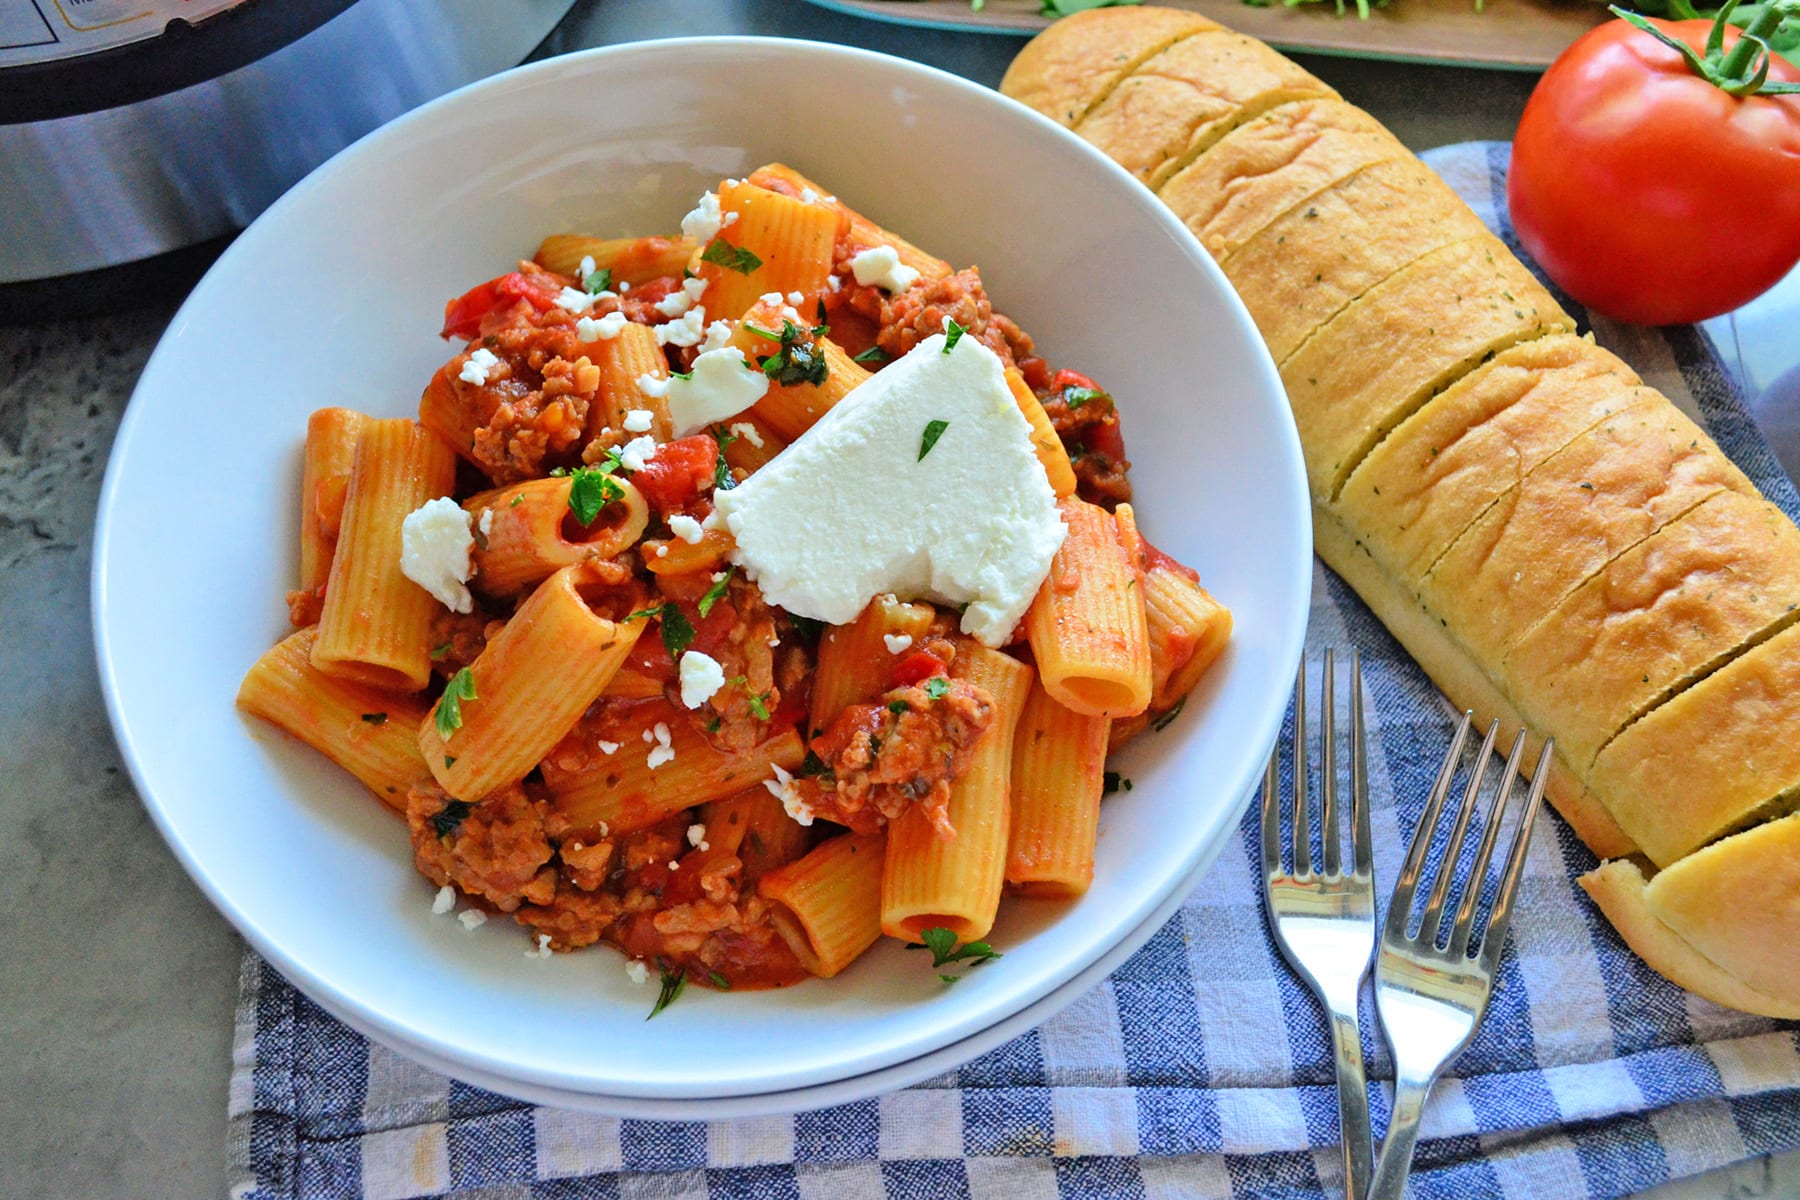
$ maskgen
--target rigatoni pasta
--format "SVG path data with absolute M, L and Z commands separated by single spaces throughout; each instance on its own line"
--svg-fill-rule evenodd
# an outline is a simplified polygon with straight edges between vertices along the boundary
M 627 954 L 629 976 L 737 990 L 839 975 L 885 936 L 928 947 L 941 966 L 1000 955 L 984 943 L 1006 894 L 1075 900 L 1091 882 L 1108 747 L 1173 709 L 1225 644 L 1230 614 L 1138 532 L 1117 409 L 1091 378 L 1052 367 L 988 301 L 978 270 L 953 270 L 788 167 L 774 163 L 700 198 L 674 237 L 548 236 L 535 258 L 449 302 L 443 331 L 459 348 L 426 382 L 415 422 L 326 408 L 309 422 L 302 483 L 302 564 L 290 614 L 303 627 L 249 668 L 237 703 L 337 760 L 404 818 L 416 868 L 460 902 L 526 926 L 540 952 L 609 943 Z M 803 488 L 830 479 L 829 439 L 849 429 L 852 442 L 888 437 L 908 481 L 840 480 L 821 494 L 829 535 L 796 526 L 818 573 L 873 562 L 899 580 L 910 571 L 835 511 L 874 494 L 901 512 L 957 466 L 981 472 L 1013 526 L 950 513 L 984 565 L 1012 539 L 1038 555 L 1005 598 L 970 584 L 967 605 L 939 580 L 857 589 L 830 620 L 802 595 L 790 602 L 747 550 L 742 502 L 799 471 Z M 979 400 L 880 436 L 873 408 L 907 387 L 935 408 L 962 389 Z

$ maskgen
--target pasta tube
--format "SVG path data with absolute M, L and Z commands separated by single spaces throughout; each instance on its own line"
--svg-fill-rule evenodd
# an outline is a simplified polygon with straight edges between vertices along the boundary
M 419 747 L 440 786 L 451 796 L 476 802 L 504 784 L 517 781 L 538 764 L 604 689 L 632 649 L 647 620 L 617 623 L 594 612 L 578 590 L 584 574 L 581 567 L 564 567 L 539 586 L 467 669 L 474 695 L 457 703 L 461 723 L 451 726 L 442 710 L 446 699 L 419 726 Z
M 952 274 L 951 264 L 922 250 L 905 239 L 875 223 L 827 193 L 823 188 L 791 168 L 779 163 L 772 163 L 760 168 L 748 177 L 750 183 L 789 195 L 802 196 L 810 192 L 821 202 L 832 206 L 848 220 L 848 241 L 858 251 L 885 245 L 895 248 L 901 263 L 928 277 L 943 277 Z
M 449 495 L 454 485 L 455 457 L 442 440 L 410 419 L 365 420 L 359 435 L 339 535 L 311 657 L 312 665 L 323 672 L 396 691 L 420 691 L 430 679 L 430 624 L 437 601 L 401 573 L 401 526 L 407 515 L 431 499 Z
M 1227 645 L 1233 626 L 1232 614 L 1187 574 L 1153 559 L 1142 578 L 1148 630 L 1153 690 L 1150 708 L 1159 712 L 1169 709 L 1191 691 Z
M 856 362 L 850 354 L 829 337 L 807 338 L 806 346 L 824 361 L 823 381 L 786 383 L 775 382 L 749 411 L 754 420 L 788 442 L 796 439 L 852 390 L 871 377 L 871 373 Z M 780 351 L 778 344 L 754 330 L 780 334 L 783 328 L 782 306 L 758 302 L 745 313 L 728 343 L 742 351 L 749 362 L 759 362 Z
M 1144 599 L 1135 568 L 1121 544 L 1118 522 L 1103 510 L 1071 496 L 1059 502 L 1069 533 L 1053 559 L 1051 570 L 1026 617 L 1027 634 L 1046 690 L 1068 708 L 1090 716 L 1125 717 L 1145 711 L 1152 693 L 1150 652 Z
M 415 730 L 429 708 L 418 696 L 390 692 L 318 671 L 309 661 L 317 629 L 310 626 L 292 634 L 260 657 L 243 679 L 235 702 L 241 710 L 268 721 L 322 753 L 355 776 L 389 807 L 404 812 L 409 787 L 432 778 L 419 749 Z
M 1076 479 L 1070 457 L 1041 403 L 1025 382 L 1021 373 L 1015 368 L 1007 368 L 1005 374 L 1007 384 L 1032 430 L 1030 441 L 1034 452 L 1043 466 L 1054 493 L 1059 499 L 1073 495 L 1076 489 Z
M 1041 685 L 1032 688 L 1026 700 L 1012 748 L 1012 824 L 1008 841 L 1006 884 L 1022 894 L 1069 898 L 1084 893 L 1091 884 L 1110 719 L 1075 713 L 1055 701 Z
M 336 407 L 317 410 L 309 417 L 303 459 L 300 535 L 300 578 L 296 594 L 290 597 L 290 619 L 297 627 L 317 622 L 339 532 L 359 431 L 367 418 L 359 412 Z
M 614 289 L 621 282 L 636 286 L 658 278 L 681 275 L 699 248 L 693 240 L 683 237 L 649 237 L 604 239 L 582 235 L 563 234 L 546 237 L 540 245 L 535 261 L 544 268 L 582 283 L 579 277 L 583 258 L 592 258 L 594 270 L 611 270 Z
M 886 835 L 879 833 L 868 836 L 846 834 L 821 844 L 804 857 L 765 876 L 759 886 L 760 895 L 770 903 L 775 928 L 805 968 L 815 976 L 828 978 L 837 974 L 868 949 L 881 935 L 881 901 Z
M 928 814 L 915 806 L 889 824 L 882 887 L 881 927 L 886 935 L 917 943 L 926 929 L 943 926 L 964 942 L 982 938 L 991 929 L 1000 898 L 1006 865 L 1011 811 L 1010 781 L 1014 734 L 1032 681 L 1031 667 L 969 639 L 961 639 L 952 673 L 985 689 L 994 699 L 994 720 L 976 744 L 967 772 L 952 785 L 947 814 L 956 831 L 955 838 L 940 838 Z
M 471 557 L 475 570 L 470 584 L 488 596 L 509 597 L 535 585 L 563 567 L 595 559 L 611 558 L 637 543 L 648 523 L 648 506 L 639 492 L 628 480 L 618 476 L 611 480 L 620 497 L 604 505 L 589 525 L 583 526 L 570 507 L 570 492 L 575 480 L 566 477 L 532 480 L 480 493 L 462 503 L 483 532 Z
M 590 441 L 602 438 L 607 429 L 617 436 L 604 439 L 614 444 L 638 435 L 626 429 L 627 416 L 635 410 L 651 413 L 649 432 L 660 443 L 673 438 L 673 426 L 666 398 L 666 385 L 649 391 L 640 381 L 646 378 L 666 383 L 670 376 L 666 358 L 651 327 L 629 322 L 614 337 L 586 345 L 587 350 L 599 372 L 598 402 L 589 407 L 586 432 Z
M 826 627 L 821 637 L 811 696 L 811 729 L 823 730 L 846 706 L 870 701 L 892 688 L 896 656 L 924 638 L 934 619 L 934 611 L 929 604 L 899 602 L 893 595 L 876 596 L 851 624 Z
M 717 196 L 728 226 L 703 252 L 697 274 L 709 282 L 702 299 L 710 319 L 737 319 L 765 293 L 799 293 L 811 299 L 826 289 L 841 219 L 835 207 L 812 204 L 741 181 L 720 186 Z

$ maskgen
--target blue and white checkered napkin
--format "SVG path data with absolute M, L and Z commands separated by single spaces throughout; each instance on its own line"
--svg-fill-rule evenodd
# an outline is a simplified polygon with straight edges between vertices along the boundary
M 306 1000 L 252 953 L 244 962 L 230 1095 L 232 1196 L 265 1198 L 548 1197 L 828 1197 L 1307 1197 L 1342 1193 L 1332 1061 L 1321 1013 L 1276 957 L 1260 911 L 1254 807 L 1212 872 L 1165 927 L 1109 979 L 1052 1020 L 966 1066 L 912 1089 L 813 1113 L 712 1123 L 624 1120 L 534 1107 L 437 1075 L 352 1032 Z M 1800 1043 L 1796 1027 L 1726 1011 L 1676 989 L 1630 955 L 1571 880 L 1594 860 L 1553 815 L 1537 826 L 1495 1000 L 1482 1028 L 1427 1108 L 1412 1196 L 1615 1197 L 1757 1154 L 1800 1146 Z M 1391 881 L 1452 727 L 1449 707 L 1349 589 L 1321 567 L 1315 573 L 1309 643 L 1362 648 L 1372 700 L 1371 776 L 1379 877 Z M 1597 336 L 1691 414 L 1791 517 L 1800 503 L 1702 335 L 1692 328 L 1644 330 L 1593 320 Z M 1502 206 L 1507 146 L 1471 143 L 1434 152 L 1426 159 L 1510 242 Z M 1369 1045 L 1372 1077 L 1392 1079 L 1385 1046 Z M 1373 1086 L 1376 1128 L 1387 1120 L 1386 1086 Z

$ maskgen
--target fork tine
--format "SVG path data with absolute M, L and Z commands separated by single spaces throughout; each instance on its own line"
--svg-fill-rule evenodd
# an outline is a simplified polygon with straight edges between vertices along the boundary
M 1458 877 L 1458 866 L 1471 822 L 1480 800 L 1481 787 L 1499 729 L 1498 719 L 1491 722 L 1479 751 L 1460 805 L 1421 920 L 1419 942 L 1435 946 L 1445 903 L 1451 887 Z M 1479 877 L 1475 876 L 1474 884 L 1479 887 Z M 1465 892 L 1470 885 L 1465 882 Z
M 1449 953 L 1459 959 L 1466 955 L 1474 919 L 1485 885 L 1493 851 L 1506 815 L 1525 745 L 1525 731 L 1521 728 L 1508 755 L 1500 786 L 1489 808 L 1488 818 L 1471 872 L 1461 900 L 1448 947 Z
M 1496 967 L 1504 945 L 1518 883 L 1521 878 L 1531 830 L 1538 812 L 1548 778 L 1554 747 L 1554 739 L 1546 738 L 1534 774 L 1531 789 L 1521 818 L 1515 832 L 1506 867 L 1487 928 L 1483 934 L 1481 963 L 1491 974 Z
M 1261 839 L 1265 876 L 1271 877 L 1280 873 L 1281 863 L 1280 821 L 1278 791 L 1278 763 L 1281 747 L 1279 734 L 1270 754 L 1265 773 L 1262 791 L 1262 834 Z
M 1362 674 L 1359 651 L 1352 650 L 1351 744 L 1352 812 L 1353 833 L 1352 837 L 1353 869 L 1359 875 L 1372 875 L 1372 837 L 1369 812 Z
M 1321 769 L 1321 818 L 1323 871 L 1327 877 L 1337 877 L 1341 868 L 1338 821 L 1337 772 L 1335 741 L 1335 700 L 1334 653 L 1330 647 L 1324 652 L 1321 698 L 1321 738 L 1322 742 Z
M 1428 800 L 1419 825 L 1415 831 L 1406 859 L 1390 900 L 1384 933 L 1384 937 L 1404 940 L 1421 867 L 1469 731 L 1473 715 L 1472 711 L 1466 711 L 1456 731 Z
M 1307 747 L 1305 667 L 1304 656 L 1296 678 L 1293 789 L 1293 853 L 1294 873 L 1298 878 L 1311 875 L 1310 828 L 1308 802 L 1308 772 L 1306 758 Z

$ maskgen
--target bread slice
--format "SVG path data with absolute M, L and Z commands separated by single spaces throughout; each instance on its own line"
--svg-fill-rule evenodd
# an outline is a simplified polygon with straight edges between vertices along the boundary
M 1263 335 L 1277 364 L 1289 357 L 1310 334 L 1367 291 L 1413 261 L 1452 242 L 1478 237 L 1488 231 L 1467 205 L 1419 160 L 1404 157 L 1373 164 L 1321 191 L 1264 227 L 1221 264 Z
M 1314 506 L 1315 550 L 1321 559 L 1351 585 L 1457 709 L 1474 712 L 1477 727 L 1484 730 L 1492 719 L 1502 722 L 1498 745 L 1509 747 L 1521 728 L 1527 731 L 1527 764 L 1534 764 L 1542 744 L 1542 734 L 1527 727 L 1509 699 L 1497 689 L 1484 668 L 1473 660 L 1448 634 L 1441 620 L 1424 609 L 1365 549 L 1331 510 Z M 1606 808 L 1574 773 L 1559 752 L 1554 756 L 1545 795 L 1588 847 L 1603 857 L 1623 856 L 1637 849 Z
M 1112 8 L 1091 9 L 1066 17 L 1029 42 L 1009 66 L 999 90 L 1069 128 L 1074 126 L 1141 64 L 1177 41 L 1195 33 L 1223 28 L 1217 23 L 1187 11 L 1148 7 L 1132 10 Z
M 1615 355 L 1574 334 L 1555 334 L 1507 348 L 1438 394 L 1379 443 L 1348 478 L 1334 507 L 1346 524 L 1357 529 L 1376 557 L 1400 578 L 1420 579 L 1446 548 L 1492 504 L 1550 456 L 1605 418 L 1647 401 L 1665 402 Z
M 1154 189 L 1233 128 L 1279 104 L 1302 98 L 1336 98 L 1336 91 L 1260 41 L 1222 28 L 1183 38 L 1146 61 L 1122 81 L 1077 124 L 1074 130 Z
M 1600 751 L 1588 776 L 1592 787 L 1606 798 L 1615 818 L 1654 863 L 1664 868 L 1712 841 L 1789 809 L 1800 795 L 1800 626 L 1790 626 L 1659 706 L 1618 734 Z
M 1496 672 L 1507 653 L 1581 585 L 1611 561 L 1716 492 L 1730 489 L 1755 497 L 1754 487 L 1697 426 L 1671 405 L 1638 405 L 1600 423 L 1546 460 L 1497 501 L 1449 547 L 1420 585 L 1420 597 L 1430 610 L 1449 620 L 1450 630 L 1474 658 Z
M 1426 254 L 1374 288 L 1319 329 L 1280 366 L 1281 374 L 1300 432 L 1313 496 L 1331 500 L 1357 465 L 1388 432 L 1488 356 L 1546 333 L 1572 330 L 1573 322 L 1499 240 L 1485 233 Z
M 1558 744 L 1570 762 L 1585 771 L 1605 743 L 1632 722 L 1741 653 L 1779 632 L 1800 615 L 1800 531 L 1768 502 L 1730 490 L 1718 492 L 1609 563 L 1543 620 L 1505 657 L 1499 682 L 1534 725 L 1557 731 Z
M 1753 987 L 1705 954 L 1664 921 L 1645 896 L 1650 884 L 1635 861 L 1624 859 L 1607 862 L 1577 880 L 1632 950 L 1651 968 L 1687 990 L 1726 1007 L 1779 1019 L 1800 1019 L 1800 1002 L 1787 998 L 1800 993 L 1792 987 L 1776 995 Z M 1709 901 L 1739 923 L 1762 933 L 1763 922 L 1743 918 L 1755 909 L 1739 906 L 1740 896 L 1716 894 Z M 1776 908 L 1782 929 L 1770 929 L 1770 939 L 1783 937 L 1786 945 L 1800 943 L 1800 929 L 1794 928 L 1792 891 L 1788 892 L 1785 910 Z M 1790 852 L 1788 859 L 1772 864 L 1792 888 L 1792 870 L 1800 855 Z M 1678 908 L 1683 915 L 1701 916 L 1684 893 Z M 1702 930 L 1715 934 L 1721 940 L 1730 940 L 1733 930 Z
M 1300 100 L 1275 107 L 1228 133 L 1157 189 L 1158 195 L 1216 258 L 1222 262 L 1261 229 L 1298 203 L 1375 162 L 1412 156 L 1380 123 L 1363 111 L 1338 99 Z

